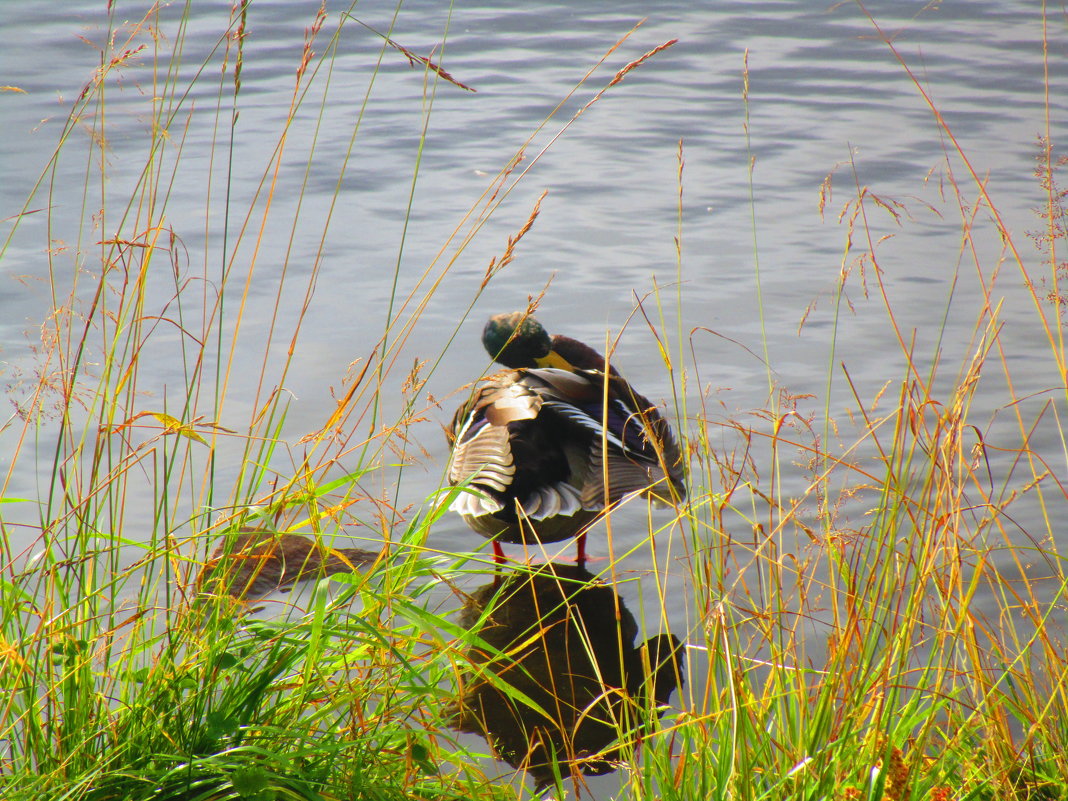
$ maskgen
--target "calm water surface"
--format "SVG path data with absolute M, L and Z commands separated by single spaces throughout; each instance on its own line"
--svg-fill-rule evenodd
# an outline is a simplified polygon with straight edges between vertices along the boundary
M 331 389 L 381 334 L 397 262 L 401 295 L 412 287 L 495 175 L 595 61 L 641 18 L 647 21 L 563 110 L 572 114 L 623 64 L 670 38 L 680 42 L 630 74 L 552 145 L 467 247 L 404 347 L 399 363 L 435 357 L 461 320 L 492 256 L 498 255 L 544 189 L 549 193 L 513 264 L 482 296 L 426 387 L 444 406 L 414 432 L 430 457 L 387 489 L 401 505 L 418 502 L 439 485 L 447 451 L 440 431 L 457 401 L 450 393 L 487 367 L 477 339 L 485 315 L 519 307 L 551 281 L 539 315 L 550 328 L 597 344 L 626 324 L 638 296 L 676 279 L 677 151 L 682 139 L 685 157 L 682 213 L 682 329 L 692 331 L 698 374 L 720 419 L 768 406 L 756 277 L 759 264 L 769 360 L 778 383 L 803 396 L 801 410 L 838 416 L 856 404 L 839 368 L 828 388 L 828 365 L 844 364 L 861 398 L 870 399 L 889 381 L 895 397 L 906 363 L 879 301 L 865 298 L 858 275 L 848 286 L 855 313 L 845 310 L 835 326 L 833 295 L 848 234 L 837 213 L 860 185 L 904 204 L 900 223 L 871 206 L 873 236 L 894 235 L 878 246 L 886 285 L 902 335 L 913 338 L 922 373 L 939 353 L 948 381 L 972 349 L 981 289 L 971 253 L 964 248 L 951 178 L 974 205 L 976 188 L 918 91 L 858 5 L 815 2 L 483 3 L 448 5 L 425 1 L 405 3 L 392 30 L 397 41 L 424 55 L 434 47 L 448 70 L 478 93 L 437 85 L 406 235 L 405 216 L 426 108 L 423 78 L 399 53 L 385 53 L 348 166 L 343 163 L 381 41 L 355 23 L 343 27 L 324 109 L 308 101 L 294 126 L 273 199 L 275 220 L 301 219 L 265 230 L 242 334 L 251 358 L 238 357 L 227 412 L 246 420 L 279 280 L 300 284 L 320 248 L 325 258 L 286 387 L 294 395 L 285 431 L 293 441 L 321 425 L 335 407 Z M 1039 3 L 954 0 L 933 4 L 884 0 L 866 4 L 939 109 L 998 208 L 1002 221 L 1036 277 L 1041 260 L 1025 232 L 1039 227 L 1040 188 L 1032 176 L 1037 136 L 1046 130 Z M 98 60 L 93 47 L 105 34 L 103 2 L 10 6 L 0 33 L 1 82 L 27 91 L 0 95 L 4 122 L 0 218 L 18 213 L 54 150 L 66 113 Z M 303 37 L 317 3 L 253 2 L 249 13 L 232 186 L 231 226 L 236 230 L 268 166 L 289 104 Z M 166 216 L 192 264 L 219 258 L 225 167 L 210 149 L 221 77 L 216 54 L 182 114 L 192 111 Z M 1002 303 L 1000 339 L 1025 419 L 1033 420 L 1064 384 L 1046 350 L 1028 294 L 985 209 L 978 211 L 974 242 L 985 279 L 1001 263 L 993 296 Z M 27 217 L 4 256 L 0 322 L 7 379 L 32 368 L 28 348 L 48 307 L 45 216 Z M 109 182 L 114 189 L 132 185 L 144 163 L 144 95 L 152 90 L 144 61 L 110 92 Z M 625 329 L 614 362 L 651 399 L 668 400 L 671 389 L 653 339 L 640 319 Z M 971 418 L 989 444 L 1019 447 L 1005 383 L 992 375 L 973 402 Z M 230 3 L 197 0 L 180 74 L 187 81 L 214 47 L 229 18 Z M 59 162 L 52 201 L 60 239 L 77 231 L 86 163 L 67 157 Z M 1059 20 L 1050 31 L 1051 130 L 1055 143 L 1066 131 L 1066 33 Z M 184 374 L 161 333 L 160 352 L 140 378 L 146 391 L 177 404 Z M 432 548 L 470 550 L 478 540 L 451 517 L 434 529 Z M 1041 424 L 1032 441 L 1063 481 L 1068 475 L 1051 428 Z M 367 2 L 353 13 L 380 31 L 389 29 L 394 4 Z M 10 485 L 14 496 L 37 497 L 40 479 L 20 473 Z M 534 138 L 528 157 L 541 150 L 567 117 L 559 116 Z M 330 2 L 322 43 L 348 7 Z M 991 453 L 994 484 L 1007 480 L 1009 461 Z M 833 171 L 833 196 L 821 217 L 819 187 Z M 1039 510 L 1019 506 L 1015 524 L 1038 526 Z M 690 625 L 682 602 L 669 612 L 680 633 Z M 118 2 L 114 19 L 138 18 L 139 6 Z M 163 31 L 180 16 L 180 3 L 163 14 Z M 641 571 L 651 560 L 639 552 L 625 566 Z M 286 332 L 300 306 L 279 309 Z M 801 473 L 785 479 L 794 493 L 805 488 Z M 748 51 L 748 107 L 743 100 L 743 64 Z M 118 227 L 121 208 L 110 207 L 106 227 Z M 272 344 L 281 354 L 290 342 L 285 333 Z M 332 223 L 321 247 L 323 222 L 332 209 Z

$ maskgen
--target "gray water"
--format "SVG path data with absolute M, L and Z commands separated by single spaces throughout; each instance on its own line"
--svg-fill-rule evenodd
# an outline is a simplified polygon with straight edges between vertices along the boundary
M 246 422 L 295 210 L 303 204 L 286 279 L 299 286 L 319 248 L 322 226 L 337 195 L 320 274 L 285 388 L 293 394 L 285 435 L 294 442 L 329 418 L 345 369 L 382 335 L 397 259 L 400 297 L 410 290 L 496 174 L 596 60 L 641 18 L 643 24 L 530 144 L 524 166 L 619 67 L 671 38 L 679 42 L 627 75 L 555 142 L 466 247 L 403 348 L 398 364 L 435 357 L 458 324 L 459 332 L 425 389 L 444 402 L 411 432 L 430 455 L 385 489 L 399 505 L 417 504 L 439 485 L 447 454 L 440 428 L 458 401 L 453 392 L 488 368 L 477 337 L 487 314 L 521 307 L 551 281 L 538 315 L 550 329 L 599 345 L 627 323 L 638 297 L 676 280 L 678 142 L 684 143 L 681 309 L 667 290 L 668 331 L 693 331 L 693 365 L 719 421 L 769 404 L 756 279 L 759 267 L 769 363 L 778 384 L 801 396 L 800 411 L 839 418 L 856 405 L 840 363 L 867 404 L 890 381 L 882 406 L 894 404 L 906 363 L 883 311 L 870 266 L 866 299 L 856 269 L 846 291 L 854 306 L 835 321 L 834 295 L 848 232 L 836 215 L 860 185 L 907 206 L 900 224 L 871 205 L 869 221 L 878 251 L 897 325 L 914 344 L 921 374 L 939 353 L 947 384 L 971 352 L 982 284 L 1000 262 L 993 302 L 1002 302 L 1000 338 L 1021 403 L 1015 408 L 995 369 L 977 394 L 970 416 L 990 446 L 1020 447 L 1014 408 L 1031 421 L 1048 401 L 1063 415 L 1063 379 L 1045 348 L 1030 296 L 984 208 L 977 215 L 973 255 L 962 247 L 960 212 L 948 182 L 953 177 L 971 204 L 977 188 L 918 90 L 858 5 L 815 2 L 486 3 L 449 5 L 425 1 L 402 5 L 392 36 L 418 54 L 431 53 L 475 94 L 443 82 L 436 86 L 407 232 L 404 225 L 425 111 L 424 74 L 395 51 L 386 51 L 347 169 L 342 165 L 381 40 L 354 23 L 344 25 L 324 110 L 309 101 L 293 128 L 273 200 L 275 224 L 265 230 L 241 340 L 250 358 L 238 357 L 225 413 Z M 1002 222 L 1035 279 L 1045 273 L 1028 231 L 1040 228 L 1041 190 L 1033 175 L 1037 136 L 1046 131 L 1039 3 L 956 0 L 933 4 L 884 0 L 866 5 L 934 102 L 997 206 Z M 1 83 L 26 90 L 0 94 L 4 132 L 0 219 L 18 214 L 52 152 L 67 112 L 99 58 L 88 44 L 104 37 L 103 2 L 6 5 L 0 40 Z M 231 230 L 236 230 L 267 168 L 292 95 L 304 29 L 312 23 L 316 3 L 254 2 L 249 13 L 231 192 Z M 209 65 L 182 114 L 192 113 L 166 217 L 191 263 L 219 262 L 224 165 L 209 162 L 213 117 L 220 92 L 221 56 L 208 57 L 229 20 L 229 2 L 195 2 L 181 75 L 186 81 L 206 58 Z M 48 307 L 45 214 L 26 216 L 3 261 L 0 321 L 5 375 L 10 384 L 33 364 L 28 348 Z M 142 61 L 110 92 L 108 170 L 113 191 L 132 184 L 144 162 L 144 100 L 150 68 Z M 670 384 L 652 336 L 638 315 L 621 336 L 613 361 L 641 391 L 658 402 L 671 399 Z M 73 237 L 80 213 L 86 162 L 60 160 L 52 199 L 56 230 Z M 184 384 L 171 333 L 162 332 L 140 379 L 158 408 Z M 1064 21 L 1050 12 L 1050 131 L 1055 144 L 1066 129 Z M 517 250 L 517 257 L 460 323 L 490 261 L 524 222 L 543 189 L 542 213 Z M 429 546 L 451 552 L 483 543 L 450 517 L 436 527 Z M 1063 484 L 1068 472 L 1047 415 L 1031 442 Z M 377 30 L 389 30 L 394 5 L 369 1 L 352 12 Z M 18 474 L 8 488 L 17 497 L 37 497 L 47 477 Z M 1012 526 L 1042 532 L 1037 505 L 1014 506 Z M 285 350 L 300 298 L 293 299 L 272 344 L 275 355 Z M 990 453 L 994 482 L 1022 483 L 1005 457 Z M 333 2 L 317 50 L 322 52 L 345 7 Z M 833 172 L 833 195 L 821 217 L 819 186 Z M 681 601 L 669 614 L 681 631 L 691 626 Z M 119 2 L 114 19 L 137 18 L 138 6 Z M 802 475 L 786 476 L 787 495 L 805 489 Z M 653 558 L 631 555 L 626 569 L 644 570 Z M 181 4 L 163 12 L 163 29 L 179 18 Z M 743 100 L 744 54 L 748 53 L 749 92 Z M 692 381 L 688 408 L 698 408 L 699 387 Z M 319 117 L 313 167 L 304 174 Z M 118 226 L 118 209 L 110 208 L 107 229 Z

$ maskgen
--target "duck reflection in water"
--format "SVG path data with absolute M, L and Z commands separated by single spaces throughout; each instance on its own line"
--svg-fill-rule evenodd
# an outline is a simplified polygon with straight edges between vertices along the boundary
M 540 790 L 553 784 L 557 775 L 581 781 L 579 774 L 598 775 L 614 770 L 621 752 L 620 739 L 634 744 L 651 722 L 650 708 L 663 707 L 682 680 L 681 643 L 673 635 L 661 634 L 635 646 L 638 626 L 611 586 L 593 583 L 594 577 L 579 564 L 550 564 L 502 577 L 472 593 L 463 610 L 460 624 L 475 631 L 489 648 L 473 645 L 468 654 L 476 670 L 465 676 L 451 725 L 462 731 L 484 736 L 499 757 L 515 767 L 527 770 Z M 509 694 L 509 689 L 527 696 L 533 707 Z

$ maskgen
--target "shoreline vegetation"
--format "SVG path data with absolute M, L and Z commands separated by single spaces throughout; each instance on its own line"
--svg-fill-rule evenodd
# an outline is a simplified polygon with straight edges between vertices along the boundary
M 509 564 L 503 581 L 487 552 L 441 553 L 426 544 L 460 489 L 444 487 L 424 500 L 391 495 L 406 466 L 422 458 L 415 427 L 461 398 L 430 399 L 425 388 L 442 355 L 427 354 L 411 368 L 400 351 L 467 244 L 539 158 L 519 148 L 406 295 L 393 286 L 383 330 L 362 343 L 322 425 L 297 439 L 284 432 L 293 400 L 285 388 L 324 257 L 332 217 L 275 219 L 275 188 L 292 131 L 322 115 L 340 35 L 353 28 L 378 39 L 380 60 L 404 59 L 424 75 L 427 121 L 437 92 L 478 90 L 477 82 L 445 71 L 441 53 L 416 54 L 399 30 L 371 33 L 350 14 L 312 16 L 295 64 L 292 102 L 270 163 L 250 166 L 234 149 L 251 4 L 238 2 L 213 54 L 223 75 L 181 61 L 190 13 L 122 22 L 111 17 L 98 68 L 72 104 L 53 159 L 5 234 L 0 257 L 43 214 L 51 309 L 2 435 L 10 447 L 0 506 L 0 797 L 21 801 L 505 799 L 523 797 L 524 766 L 557 797 L 586 795 L 582 764 L 618 775 L 620 798 L 663 799 L 937 801 L 1068 799 L 1068 671 L 1063 543 L 1064 466 L 1045 463 L 1030 439 L 1036 430 L 1066 446 L 1058 412 L 1065 400 L 1063 193 L 1055 181 L 1061 162 L 1048 136 L 1040 143 L 1035 177 L 1045 196 L 1029 251 L 1009 233 L 983 179 L 888 34 L 870 25 L 933 114 L 959 173 L 945 176 L 944 194 L 961 212 L 961 252 L 973 259 L 982 285 L 968 357 L 958 366 L 916 351 L 886 292 L 872 216 L 901 217 L 901 206 L 858 183 L 839 209 L 848 236 L 834 302 L 843 314 L 855 285 L 883 306 L 890 345 L 905 366 L 874 398 L 856 394 L 851 409 L 829 409 L 830 386 L 851 379 L 831 355 L 823 415 L 770 379 L 767 408 L 726 420 L 689 357 L 693 334 L 682 322 L 684 142 L 678 148 L 678 274 L 673 285 L 648 287 L 633 314 L 661 344 L 669 416 L 689 453 L 688 502 L 667 513 L 631 503 L 654 568 L 637 577 L 612 558 L 581 579 L 621 628 L 608 647 L 569 619 L 571 644 L 616 661 L 619 674 L 581 716 L 595 753 L 553 736 L 546 701 L 499 669 L 540 632 L 537 620 L 508 638 L 497 629 L 512 597 L 500 587 L 535 583 L 551 553 Z M 214 138 L 211 175 L 262 170 L 255 197 L 231 197 L 229 178 L 205 187 L 206 226 L 195 249 L 168 221 L 167 203 L 182 171 L 191 85 L 218 79 Z M 1000 280 L 1024 284 L 1033 298 L 1034 355 L 1050 363 L 1049 402 L 1030 418 L 1012 386 L 1012 355 L 1001 349 Z M 607 93 L 675 43 L 638 43 L 634 28 L 596 62 L 549 118 L 562 135 Z M 549 721 L 530 757 L 506 733 L 493 735 L 516 776 L 490 759 L 487 741 L 457 733 L 488 728 L 456 704 L 475 695 Z M 120 80 L 144 86 L 142 165 L 110 179 L 111 91 Z M 235 557 L 284 584 L 305 577 L 300 606 L 287 612 L 203 579 Z M 453 339 L 480 296 L 509 270 L 517 248 L 539 216 L 541 197 L 492 262 L 441 348 L 476 348 Z M 969 408 L 989 384 L 1000 388 L 1017 438 L 991 442 Z M 659 609 L 685 591 L 688 628 L 668 631 L 665 614 L 630 613 L 613 590 L 627 581 Z M 285 222 L 295 241 L 321 243 L 303 270 L 290 269 L 290 254 L 260 251 L 265 231 Z M 292 313 L 251 320 L 246 298 L 265 287 Z M 54 181 L 61 158 L 85 161 L 85 183 L 73 192 Z M 165 359 L 181 385 L 150 386 L 141 369 Z M 1004 244 L 997 265 L 985 264 L 974 242 L 992 231 Z M 13 497 L 13 476 L 37 475 L 40 498 Z M 1013 512 L 1025 503 L 1041 511 L 1038 528 L 1016 528 Z M 360 127 L 375 114 L 365 98 L 348 146 L 357 159 Z M 787 496 L 783 474 L 803 475 L 805 492 Z M 73 229 L 59 211 L 73 196 L 81 205 Z M 863 521 L 846 517 L 860 497 L 868 504 Z M 574 575 L 542 591 L 555 599 Z M 830 178 L 822 190 L 828 216 L 833 210 Z M 274 545 L 299 556 L 295 572 Z M 564 101 L 591 98 L 566 117 Z M 990 469 L 995 449 L 1008 474 Z

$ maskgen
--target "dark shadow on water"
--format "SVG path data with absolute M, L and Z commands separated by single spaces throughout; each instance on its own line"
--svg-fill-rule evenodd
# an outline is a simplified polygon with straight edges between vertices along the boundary
M 556 776 L 580 781 L 580 774 L 598 775 L 615 770 L 625 743 L 637 743 L 682 682 L 681 643 L 671 634 L 661 634 L 634 645 L 639 626 L 611 586 L 596 582 L 593 575 L 575 564 L 550 564 L 507 571 L 471 594 L 461 613 L 461 624 L 482 638 L 468 650 L 472 668 L 464 677 L 452 719 L 453 727 L 485 737 L 499 758 L 529 773 L 540 789 L 555 783 Z

